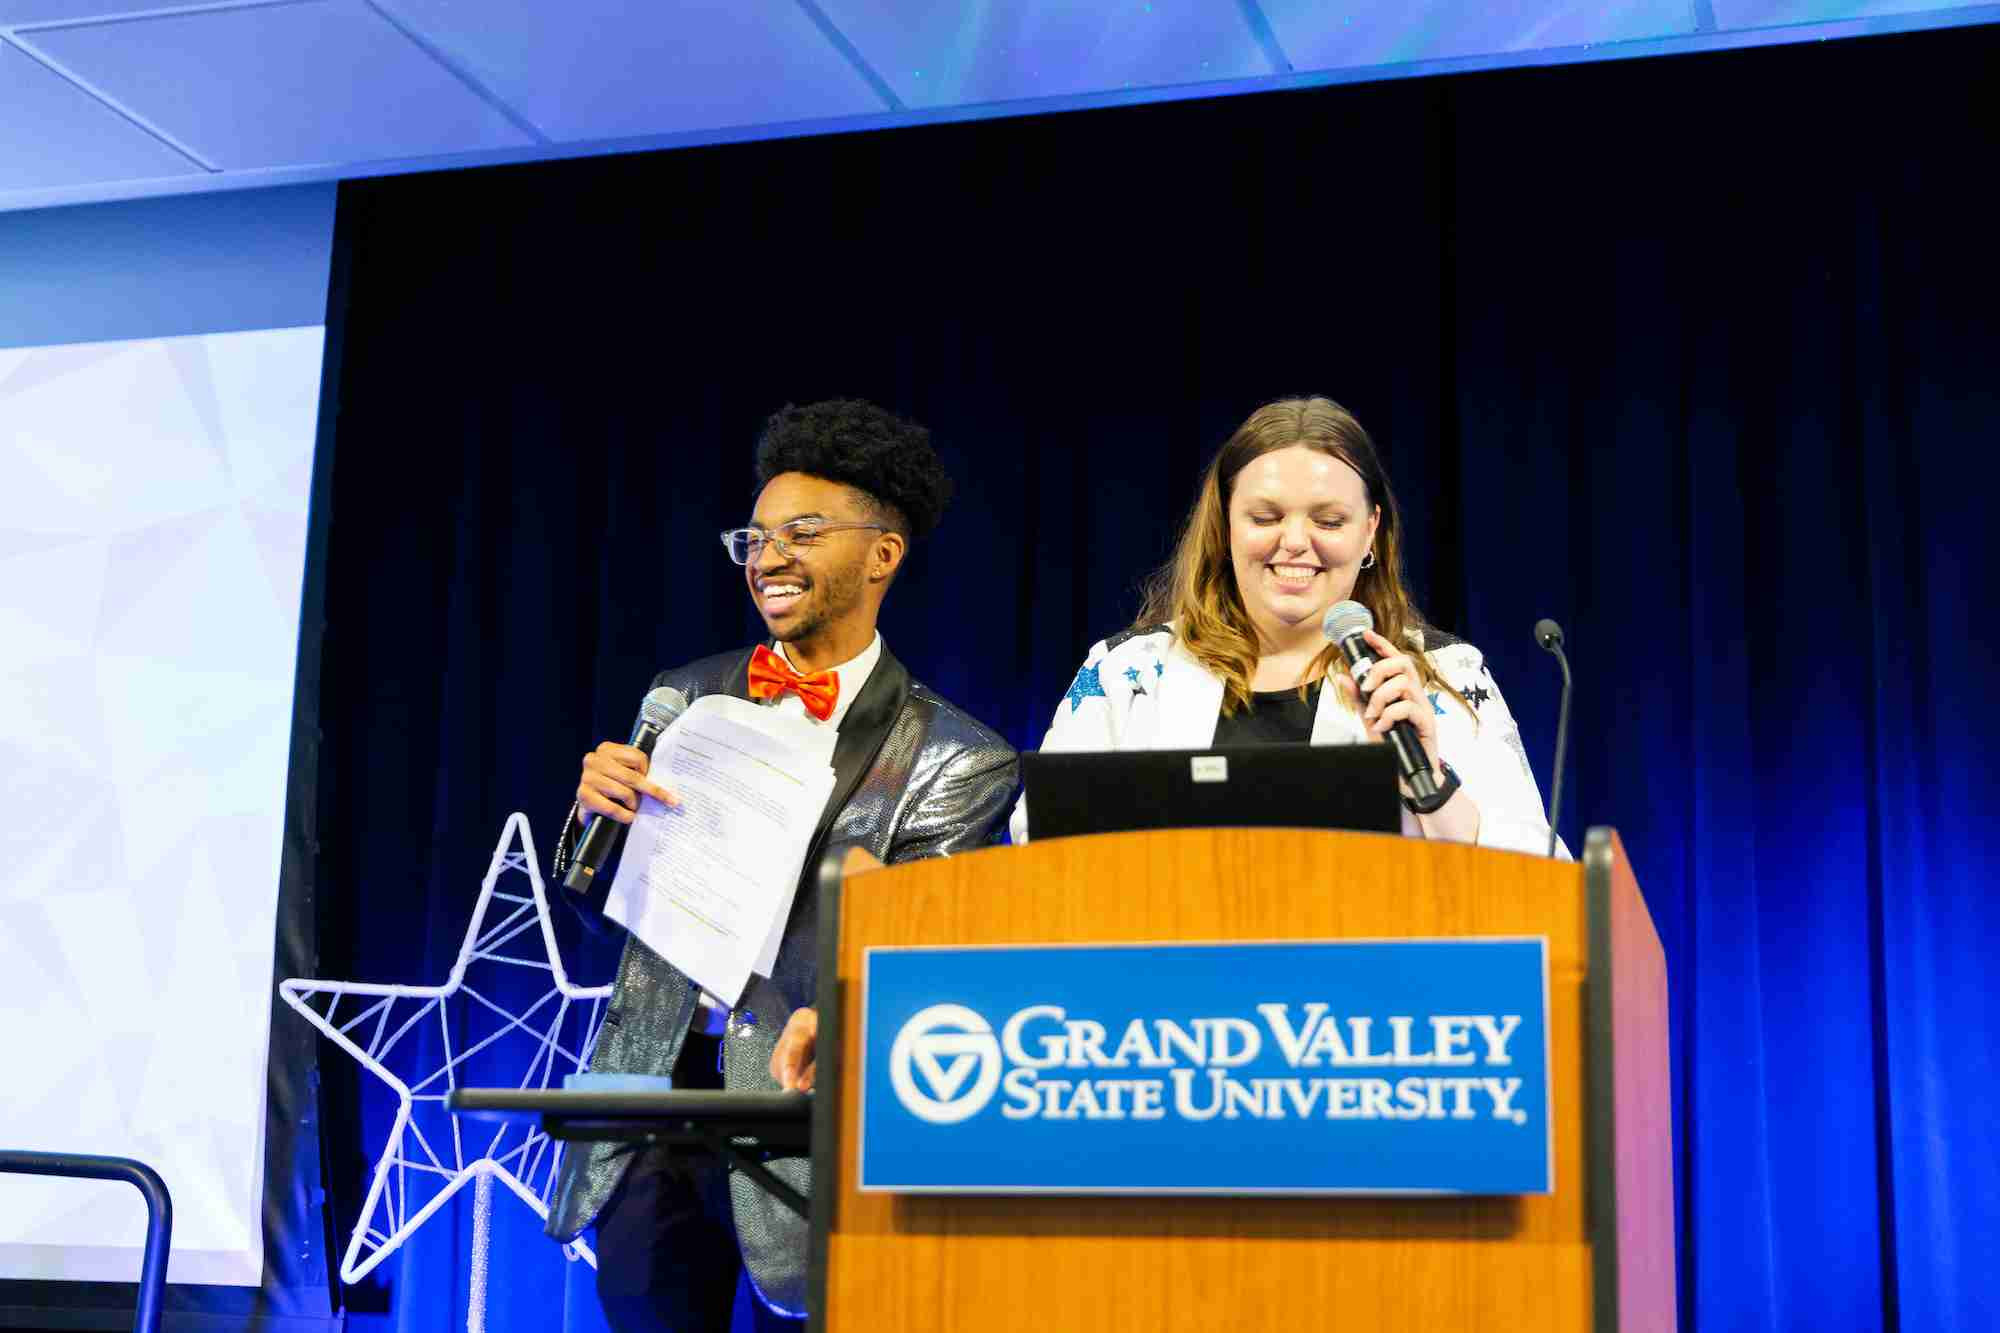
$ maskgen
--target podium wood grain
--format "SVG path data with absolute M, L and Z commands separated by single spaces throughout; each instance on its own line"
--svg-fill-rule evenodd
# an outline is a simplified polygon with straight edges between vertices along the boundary
M 838 1159 L 821 1201 L 831 1203 L 823 1328 L 849 1333 L 931 1330 L 1295 1330 L 1303 1328 L 1581 1331 L 1593 1327 L 1593 1272 L 1585 1164 L 1584 1008 L 1588 939 L 1584 876 L 1578 864 L 1381 835 L 1225 828 L 1059 839 L 882 869 L 851 859 L 842 894 L 838 955 L 841 983 Z M 992 1197 L 909 1196 L 856 1192 L 860 973 L 864 945 L 979 945 L 1506 935 L 1547 935 L 1550 964 L 1551 1083 L 1555 1118 L 1555 1191 L 1551 1196 L 1418 1198 Z M 1245 1007 L 1257 1001 L 1255 978 L 1245 978 Z

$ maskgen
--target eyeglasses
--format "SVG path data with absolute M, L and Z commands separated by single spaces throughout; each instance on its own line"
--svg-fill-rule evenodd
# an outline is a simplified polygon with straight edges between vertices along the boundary
M 759 558 L 766 543 L 773 544 L 784 559 L 795 559 L 800 551 L 818 545 L 824 535 L 833 532 L 860 529 L 888 531 L 884 525 L 855 522 L 828 522 L 817 519 L 799 519 L 768 531 L 752 526 L 721 532 L 720 538 L 730 558 L 738 565 L 748 565 Z

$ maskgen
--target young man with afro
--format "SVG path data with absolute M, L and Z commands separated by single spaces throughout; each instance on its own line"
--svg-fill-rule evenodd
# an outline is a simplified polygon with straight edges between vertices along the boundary
M 711 656 L 655 677 L 692 699 L 715 692 L 756 699 L 835 729 L 835 789 L 822 815 L 771 978 L 754 976 L 737 1006 L 728 1011 L 636 939 L 628 939 L 592 1069 L 673 1076 L 677 1087 L 721 1085 L 737 1091 L 811 1087 L 816 1029 L 817 905 L 813 875 L 822 847 L 851 842 L 892 863 L 972 849 L 990 842 L 1005 817 L 1017 783 L 1017 755 L 999 736 L 913 679 L 876 632 L 879 608 L 913 545 L 937 524 L 953 489 L 924 429 L 865 402 L 841 400 L 785 408 L 770 418 L 757 449 L 758 492 L 749 526 L 722 534 L 769 632 L 770 642 Z M 620 1144 L 596 1144 L 566 1157 L 547 1231 L 565 1242 L 595 1223 L 599 1297 L 614 1330 L 728 1329 L 741 1273 L 756 1327 L 786 1327 L 804 1314 L 808 1224 L 753 1182 L 720 1166 Z M 671 803 L 674 797 L 648 779 L 645 753 L 608 740 L 584 758 L 576 804 L 555 857 L 560 880 L 586 817 L 631 821 L 642 794 Z M 808 1159 L 773 1161 L 772 1170 L 803 1192 L 811 1185 Z

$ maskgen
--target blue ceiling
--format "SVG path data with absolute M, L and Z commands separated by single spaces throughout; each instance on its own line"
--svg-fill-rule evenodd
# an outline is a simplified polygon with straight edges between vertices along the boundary
M 1129 0 L 1100 4 L 1060 0 L 683 0 L 0 0 L 0 210 L 566 156 L 1522 64 L 1559 63 L 2000 20 L 2000 5 L 1945 5 L 1878 0 L 1518 0 Z

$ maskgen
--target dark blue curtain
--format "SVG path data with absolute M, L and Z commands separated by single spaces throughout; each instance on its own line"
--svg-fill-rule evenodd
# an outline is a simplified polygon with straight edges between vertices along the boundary
M 748 514 L 751 446 L 761 418 L 785 402 L 860 394 L 928 423 L 961 485 L 957 504 L 891 596 L 884 634 L 918 676 L 1032 748 L 1088 644 L 1130 619 L 1137 580 L 1163 556 L 1207 454 L 1262 400 L 1319 391 L 1349 404 L 1382 442 L 1412 530 L 1418 593 L 1435 620 L 1484 648 L 1547 784 L 1558 680 L 1528 631 L 1546 613 L 1566 624 L 1578 675 L 1567 840 L 1600 822 L 1623 830 L 1666 946 L 1673 985 L 1682 1322 L 1690 1329 L 1988 1329 L 2000 1315 L 1986 1267 L 2000 1245 L 2000 1159 L 1988 1141 L 2000 1017 L 1985 967 L 2000 938 L 1991 834 L 2000 675 L 1995 653 L 1995 241 L 1984 193 L 2000 140 L 1991 92 L 2000 30 L 1985 28 L 1801 47 L 1378 85 L 344 185 L 338 240 L 349 271 L 330 522 L 320 835 L 327 974 L 421 981 L 447 965 L 502 819 L 519 808 L 552 838 L 588 745 L 623 732 L 654 670 L 749 640 L 758 623 L 713 534 Z M 465 1207 L 437 1239 L 347 1298 L 406 1327 L 443 1327 L 461 1300 Z M 389 1114 L 380 1098 L 332 1080 L 328 1088 L 338 1222 L 344 1237 Z M 562 1262 L 519 1226 L 497 1270 L 521 1288 L 493 1317 L 544 1329 L 563 1317 Z M 614 948 L 563 926 L 573 970 L 608 977 Z

